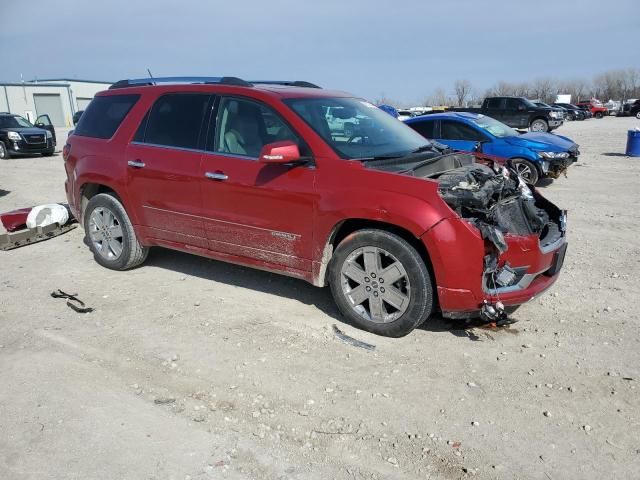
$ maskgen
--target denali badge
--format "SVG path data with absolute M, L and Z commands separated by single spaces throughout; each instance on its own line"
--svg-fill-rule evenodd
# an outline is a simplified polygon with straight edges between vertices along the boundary
M 272 231 L 271 234 L 272 236 L 282 238 L 286 240 L 293 241 L 295 241 L 298 235 L 293 234 L 289 233 L 276 231 Z

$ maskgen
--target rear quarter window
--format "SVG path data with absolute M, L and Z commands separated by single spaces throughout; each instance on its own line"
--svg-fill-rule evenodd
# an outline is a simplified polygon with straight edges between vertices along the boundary
M 94 98 L 82 115 L 78 124 L 74 131 L 74 135 L 104 139 L 108 139 L 112 137 L 128 113 L 138 100 L 141 95 L 110 95 L 108 96 L 99 96 Z

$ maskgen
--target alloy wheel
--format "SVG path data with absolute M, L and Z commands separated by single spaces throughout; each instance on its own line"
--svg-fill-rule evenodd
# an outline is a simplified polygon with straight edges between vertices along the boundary
M 387 251 L 381 248 L 372 246 L 365 246 L 357 249 L 350 254 L 341 267 L 341 280 L 342 292 L 352 309 L 360 316 L 366 320 L 376 323 L 388 323 L 397 320 L 408 309 L 411 298 L 411 287 L 406 269 L 399 260 Z
M 8 157 L 7 151 L 5 145 L 2 143 L 0 143 L 0 159 L 4 159 Z
M 516 171 L 520 177 L 521 177 L 526 181 L 529 183 L 531 181 L 532 173 L 531 169 L 527 164 L 521 163 L 516 163 L 515 166 Z
M 97 207 L 91 213 L 89 221 L 89 236 L 97 253 L 105 259 L 114 260 L 121 256 L 123 249 L 123 229 L 112 211 L 104 207 Z

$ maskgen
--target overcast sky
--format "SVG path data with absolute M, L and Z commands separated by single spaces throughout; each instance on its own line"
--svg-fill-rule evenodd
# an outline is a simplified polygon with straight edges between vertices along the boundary
M 22 73 L 25 79 L 62 77 L 111 81 L 145 76 L 148 67 L 155 76 L 184 75 L 236 76 L 247 79 L 305 79 L 326 87 L 349 91 L 373 100 L 383 95 L 406 102 L 418 101 L 440 87 L 451 93 L 454 79 L 468 78 L 476 88 L 484 89 L 499 80 L 519 81 L 551 76 L 562 78 L 585 77 L 613 68 L 640 67 L 640 0 L 393 0 L 269 0 L 226 1 L 154 0 L 70 0 L 48 1 L 0 0 L 0 59 L 0 81 L 16 82 Z

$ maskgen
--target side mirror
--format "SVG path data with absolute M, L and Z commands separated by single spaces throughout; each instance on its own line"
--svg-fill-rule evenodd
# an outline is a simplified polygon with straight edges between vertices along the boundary
M 523 105 L 518 105 L 517 109 L 519 110 L 517 111 L 523 111 L 525 110 L 525 106 Z
M 473 149 L 474 152 L 482 152 L 482 142 L 480 141 L 476 141 L 478 142 L 475 142 Z
M 291 141 L 281 141 L 265 145 L 260 152 L 259 161 L 266 164 L 282 164 L 293 163 L 301 160 L 301 156 L 298 145 Z

